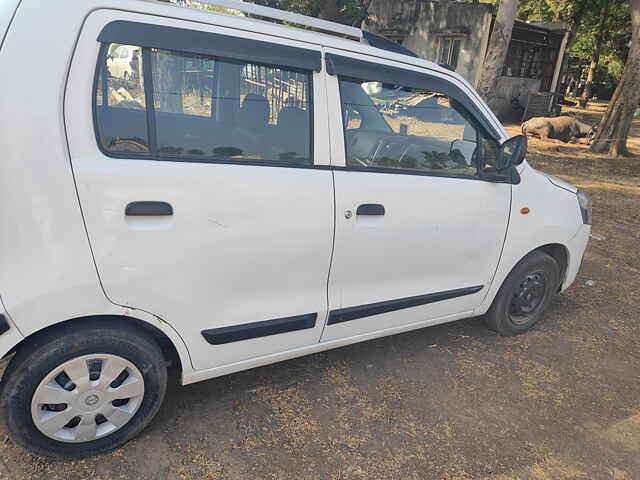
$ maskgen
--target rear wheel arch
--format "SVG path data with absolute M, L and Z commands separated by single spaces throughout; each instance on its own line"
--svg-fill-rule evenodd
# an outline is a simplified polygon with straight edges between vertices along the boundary
M 166 392 L 168 376 L 167 362 L 159 345 L 152 335 L 128 320 L 124 321 L 118 317 L 98 317 L 79 322 L 61 322 L 62 329 L 51 328 L 38 332 L 29 338 L 31 342 L 21 345 L 7 367 L 6 376 L 0 386 L 0 419 L 12 440 L 30 452 L 40 456 L 64 458 L 79 458 L 111 450 L 122 445 L 140 433 L 157 414 Z
M 148 322 L 134 317 L 122 315 L 94 315 L 90 316 L 79 317 L 63 321 L 50 325 L 27 336 L 12 348 L 3 358 L 8 358 L 26 346 L 57 334 L 67 329 L 80 326 L 85 327 L 121 328 L 133 330 L 148 337 L 156 343 L 160 348 L 168 364 L 178 369 L 178 377 L 180 377 L 183 367 L 182 360 L 178 351 L 172 340 L 160 328 L 156 327 Z

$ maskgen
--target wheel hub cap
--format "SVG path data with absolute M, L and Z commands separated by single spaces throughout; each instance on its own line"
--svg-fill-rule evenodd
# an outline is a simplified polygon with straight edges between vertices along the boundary
M 123 358 L 108 354 L 97 354 L 75 358 L 53 369 L 42 381 L 33 395 L 31 408 L 32 418 L 37 429 L 46 436 L 59 441 L 73 443 L 88 442 L 108 435 L 120 429 L 130 421 L 140 407 L 144 394 L 144 380 L 141 373 L 135 365 Z
M 529 316 L 536 311 L 543 301 L 547 288 L 547 284 L 546 277 L 543 272 L 533 272 L 527 276 L 514 292 L 509 311 L 511 318 L 515 323 L 527 322 Z
M 90 392 L 82 396 L 79 407 L 83 407 L 89 410 L 93 410 L 96 408 L 101 406 L 101 399 L 98 393 Z

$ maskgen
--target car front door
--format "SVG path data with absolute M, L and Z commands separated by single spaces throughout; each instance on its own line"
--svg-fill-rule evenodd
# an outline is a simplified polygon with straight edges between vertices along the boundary
M 319 47 L 229 29 L 109 10 L 99 10 L 86 20 L 70 72 L 65 112 L 73 169 L 89 238 L 105 293 L 114 303 L 151 312 L 170 324 L 185 340 L 196 370 L 212 369 L 318 343 L 327 313 L 326 287 L 332 249 L 334 214 L 332 173 L 318 165 L 329 161 L 324 81 Z M 109 71 L 106 52 L 114 44 L 142 50 L 141 60 L 126 78 Z
M 480 178 L 479 171 L 495 159 L 499 135 L 487 119 L 480 119 L 463 87 L 435 72 L 430 75 L 396 66 L 368 63 L 366 59 L 350 58 L 328 53 L 330 106 L 333 110 L 332 141 L 337 167 L 335 173 L 336 219 L 334 257 L 329 286 L 330 314 L 322 341 L 330 341 L 424 322 L 458 318 L 471 314 L 487 292 L 499 260 L 509 219 L 511 184 L 491 183 Z

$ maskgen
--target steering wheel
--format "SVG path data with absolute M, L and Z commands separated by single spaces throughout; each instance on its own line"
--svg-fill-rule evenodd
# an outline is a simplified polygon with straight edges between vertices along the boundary
M 466 158 L 460 149 L 453 148 L 456 142 L 472 142 L 464 139 L 454 139 L 450 144 L 450 149 L 449 149 L 451 160 L 455 163 L 461 166 L 466 167 L 472 166 L 473 167 L 478 167 L 478 148 L 477 144 L 472 153 L 471 158 L 468 164 Z
M 379 158 L 384 158 L 384 152 L 393 152 L 391 158 L 395 159 L 399 163 L 403 160 L 408 150 L 414 145 L 418 144 L 413 136 L 403 137 L 393 135 L 395 136 L 388 136 L 380 140 L 372 150 L 370 156 L 370 165 L 372 166 L 377 164 Z
M 378 149 L 379 149 L 380 141 L 377 141 L 371 149 L 366 156 L 362 156 L 352 153 L 348 156 L 347 161 L 350 166 L 356 166 L 369 167 L 373 166 L 373 159 Z M 358 137 L 354 134 L 348 135 L 346 139 L 349 145 L 348 151 L 353 152 L 355 146 L 358 142 Z

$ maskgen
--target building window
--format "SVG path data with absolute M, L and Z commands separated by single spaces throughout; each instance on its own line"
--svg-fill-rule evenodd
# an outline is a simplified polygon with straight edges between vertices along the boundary
M 540 77 L 544 66 L 543 52 L 547 50 L 539 46 L 529 44 L 513 40 L 509 46 L 503 69 L 503 76 L 525 78 L 531 78 L 535 79 Z
M 439 63 L 444 64 L 455 70 L 457 66 L 461 48 L 462 38 L 457 36 L 446 36 L 440 38 L 440 46 Z

